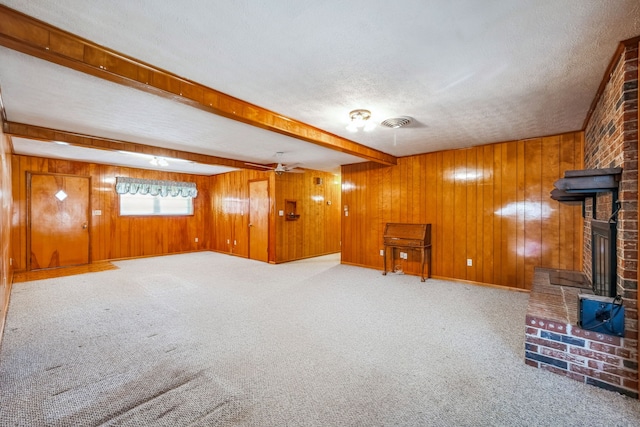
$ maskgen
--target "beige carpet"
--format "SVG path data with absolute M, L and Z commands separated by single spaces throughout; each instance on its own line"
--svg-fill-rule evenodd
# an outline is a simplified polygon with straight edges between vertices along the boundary
M 640 426 L 640 402 L 524 365 L 524 318 L 528 294 L 430 279 L 423 283 L 415 276 L 381 275 L 379 271 L 340 265 L 336 255 L 279 265 L 271 265 L 214 253 L 205 252 L 116 262 L 117 270 L 15 284 L 0 356 L 0 426 L 511 426 Z

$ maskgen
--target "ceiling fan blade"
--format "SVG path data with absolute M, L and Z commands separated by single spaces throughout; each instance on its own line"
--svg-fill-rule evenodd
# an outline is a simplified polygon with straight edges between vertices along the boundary
M 275 168 L 268 166 L 247 162 L 244 163 L 247 165 L 262 168 L 271 170 Z
M 287 171 L 292 170 L 290 169 L 295 169 L 297 167 L 301 165 L 301 163 L 296 163 L 292 164 L 284 165 L 284 169 Z

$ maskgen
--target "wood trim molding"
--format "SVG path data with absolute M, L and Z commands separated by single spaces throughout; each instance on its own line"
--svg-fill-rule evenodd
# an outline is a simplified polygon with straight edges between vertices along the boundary
M 4 127 L 4 124 L 7 120 L 6 110 L 4 104 L 2 97 L 2 91 L 0 87 L 0 120 Z
M 611 75 L 621 58 L 622 54 L 627 47 L 637 45 L 640 43 L 640 36 L 639 36 L 622 41 L 618 44 L 617 48 L 604 74 L 595 96 L 591 104 L 582 126 L 582 131 L 586 130 L 586 128 L 609 81 L 610 81 Z
M 640 293 L 637 293 L 637 306 L 640 306 Z M 640 36 L 636 41 L 637 46 L 640 53 Z M 637 115 L 638 123 L 640 123 L 640 109 L 638 109 Z M 640 251 L 638 251 L 637 262 L 638 260 L 638 265 L 640 265 Z M 640 364 L 640 352 L 638 352 L 637 359 L 638 364 Z M 638 141 L 637 141 L 640 145 L 640 135 L 636 131 Z M 640 206 L 640 192 L 638 192 L 638 206 Z M 640 277 L 636 277 L 636 279 L 640 279 Z M 636 350 L 640 349 L 637 346 Z M 640 393 L 638 398 L 639 400 L 640 398 Z
M 398 164 L 396 157 L 341 137 L 223 93 L 107 48 L 55 27 L 0 4 L 0 45 L 48 61 L 110 81 L 158 95 L 224 117 L 295 138 L 371 161 L 388 165 Z
M 181 159 L 203 164 L 216 165 L 264 171 L 264 169 L 245 164 L 245 162 L 237 160 L 158 147 L 136 143 L 97 137 L 76 133 L 13 122 L 5 122 L 5 134 L 12 136 L 50 142 L 57 141 L 64 142 L 75 146 L 112 151 L 123 151 L 146 154 L 163 157 Z

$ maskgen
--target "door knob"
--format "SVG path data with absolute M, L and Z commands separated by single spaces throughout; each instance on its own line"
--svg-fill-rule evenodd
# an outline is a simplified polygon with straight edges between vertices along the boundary
M 250 223 L 247 225 L 250 227 L 254 226 Z
M 87 223 L 84 223 L 82 226 L 83 229 L 87 229 L 88 225 Z

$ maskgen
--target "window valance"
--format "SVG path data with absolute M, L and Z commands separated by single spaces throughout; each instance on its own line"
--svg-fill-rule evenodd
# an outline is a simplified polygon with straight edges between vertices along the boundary
M 197 198 L 197 191 L 196 184 L 191 182 L 184 182 L 157 180 L 153 180 L 123 177 L 116 177 L 116 182 L 115 189 L 118 194 L 136 194 L 157 196 L 166 197 L 168 196 L 175 197 L 179 196 Z

